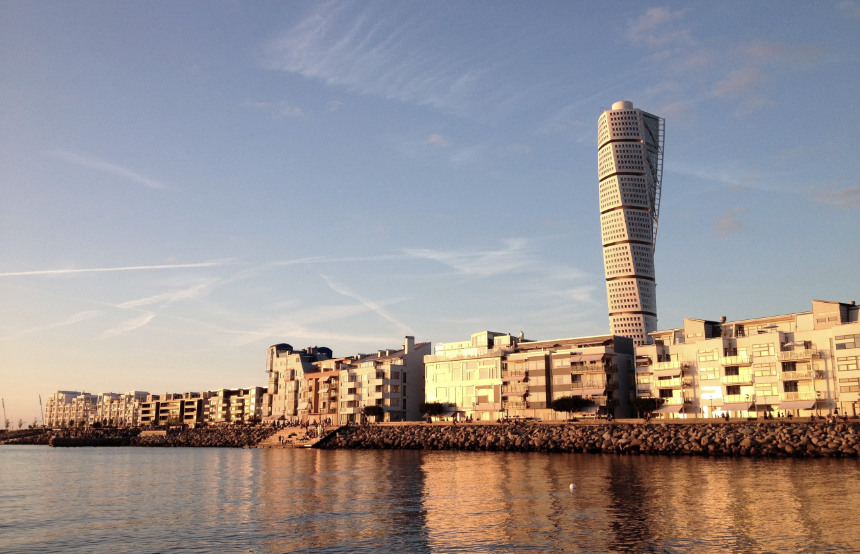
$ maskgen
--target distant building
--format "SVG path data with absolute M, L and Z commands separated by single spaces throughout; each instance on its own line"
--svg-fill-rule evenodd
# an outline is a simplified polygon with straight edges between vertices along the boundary
M 654 257 L 661 190 L 664 135 L 664 119 L 635 108 L 631 102 L 621 101 L 613 104 L 612 109 L 603 112 L 598 121 L 598 168 L 602 242 L 611 334 L 633 338 L 636 346 L 648 343 L 650 333 L 657 330 L 657 317 Z
M 267 348 L 266 363 L 266 371 L 268 375 L 268 384 L 267 391 L 263 397 L 263 420 L 279 420 L 298 416 L 299 405 L 299 386 L 303 379 L 306 372 L 311 373 L 318 371 L 318 367 L 313 362 L 332 359 L 332 350 L 326 347 L 309 347 L 303 350 L 294 350 L 292 346 L 285 343 L 280 343 Z
M 148 393 L 143 391 L 132 391 L 124 393 L 103 393 L 98 396 L 96 410 L 90 420 L 90 424 L 98 422 L 106 426 L 131 427 L 139 425 L 141 403 L 146 401 Z
M 331 350 L 324 347 L 314 347 L 295 352 L 288 343 L 271 346 L 267 352 L 268 391 L 263 400 L 263 418 L 268 421 L 291 420 L 318 422 L 327 419 L 340 424 L 361 421 L 365 406 L 377 406 L 383 409 L 383 421 L 407 421 L 420 419 L 419 406 L 424 397 L 423 357 L 430 350 L 430 343 L 415 343 L 413 336 L 405 337 L 403 348 L 398 350 L 380 350 L 373 354 L 360 354 L 343 358 L 332 358 Z
M 803 417 L 815 414 L 860 414 L 860 324 L 855 302 L 847 303 L 813 300 L 812 311 L 734 321 L 686 319 L 682 328 L 653 332 L 654 344 L 637 347 L 636 382 L 637 396 L 660 398 L 664 403 L 657 411 L 667 417 L 762 417 L 766 414 Z
M 266 387 L 253 387 L 234 389 L 221 389 L 210 394 L 208 401 L 208 410 L 205 421 L 210 424 L 220 425 L 227 424 L 254 424 L 262 421 L 263 413 L 263 398 L 266 391 Z
M 148 425 L 159 426 L 186 425 L 193 427 L 202 424 L 207 423 L 209 410 L 208 400 L 212 393 L 208 392 L 185 392 L 181 393 L 150 394 L 141 405 L 140 425 L 144 426 Z
M 484 331 L 472 335 L 470 340 L 437 344 L 432 355 L 425 356 L 425 401 L 443 403 L 447 408 L 445 415 L 458 418 L 469 417 L 478 420 L 494 420 L 504 417 L 533 417 L 543 419 L 565 419 L 569 415 L 552 410 L 552 401 L 565 396 L 577 396 L 592 401 L 592 408 L 586 411 L 621 416 L 628 413 L 634 351 L 632 338 L 611 336 L 588 337 L 533 341 L 503 333 Z
M 45 414 L 45 425 L 49 427 L 73 427 L 86 425 L 90 420 L 91 415 L 95 414 L 98 400 L 97 396 L 89 393 L 74 391 L 57 391 L 47 399 Z

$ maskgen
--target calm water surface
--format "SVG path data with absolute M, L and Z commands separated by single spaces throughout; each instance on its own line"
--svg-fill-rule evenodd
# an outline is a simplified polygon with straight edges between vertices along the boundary
M 476 551 L 529 552 L 629 551 L 732 551 L 736 552 L 859 551 L 860 463 L 856 460 L 773 460 L 606 456 L 602 455 L 385 451 L 322 451 L 303 449 L 262 449 L 54 448 L 34 446 L 0 446 L 0 552 L 153 552 L 176 551 L 227 552 L 354 551 L 451 552 Z

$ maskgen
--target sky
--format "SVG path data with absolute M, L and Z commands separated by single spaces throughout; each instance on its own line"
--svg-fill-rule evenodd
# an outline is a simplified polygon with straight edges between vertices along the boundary
M 0 13 L 0 393 L 13 426 L 39 418 L 39 402 L 58 390 L 179 392 L 266 385 L 265 352 L 269 345 L 329 346 L 337 357 L 401 346 L 407 334 L 422 342 L 460 341 L 481 330 L 518 333 L 535 340 L 609 333 L 599 222 L 596 125 L 602 111 L 621 99 L 666 119 L 662 201 L 655 255 L 659 329 L 680 328 L 685 317 L 742 319 L 811 310 L 811 300 L 859 301 L 858 212 L 860 208 L 860 0 L 805 2 L 366 1 L 354 2 L 66 2 L 1 0 Z

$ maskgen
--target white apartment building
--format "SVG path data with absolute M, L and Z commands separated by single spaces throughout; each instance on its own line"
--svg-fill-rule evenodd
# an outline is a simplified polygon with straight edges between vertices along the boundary
M 612 335 L 533 341 L 503 333 L 484 331 L 472 335 L 470 340 L 437 344 L 432 355 L 425 356 L 425 396 L 427 402 L 437 402 L 448 406 L 447 416 L 470 417 L 476 420 L 494 420 L 504 417 L 532 417 L 549 420 L 566 418 L 567 414 L 553 412 L 552 401 L 565 396 L 578 396 L 592 401 L 593 409 L 588 411 L 622 416 L 627 415 L 634 355 L 632 339 Z
M 57 391 L 47 399 L 45 413 L 45 426 L 55 428 L 68 426 L 73 427 L 86 425 L 95 413 L 98 400 L 97 395 L 76 391 Z
M 253 387 L 234 389 L 221 389 L 212 393 L 208 399 L 208 408 L 206 418 L 206 423 L 219 425 L 230 424 L 254 424 L 262 421 L 263 413 L 263 398 L 266 391 L 266 387 Z
M 343 358 L 332 358 L 332 351 L 325 347 L 313 347 L 297 352 L 288 344 L 273 345 L 267 352 L 268 391 L 264 396 L 264 420 L 272 421 L 298 419 L 302 421 L 320 421 L 328 419 L 341 424 L 360 421 L 365 407 L 378 406 L 383 409 L 383 421 L 400 421 L 419 420 L 421 415 L 419 409 L 424 397 L 423 358 L 429 351 L 431 343 L 415 343 L 414 337 L 406 336 L 402 350 L 385 349 L 372 354 L 360 354 Z
M 144 391 L 132 391 L 124 393 L 104 393 L 97 395 L 97 403 L 95 412 L 91 414 L 90 425 L 98 422 L 105 426 L 132 427 L 139 425 L 140 417 L 140 406 L 146 399 L 149 393 Z
M 209 407 L 208 400 L 212 393 L 208 392 L 185 392 L 183 393 L 149 394 L 141 405 L 140 425 L 164 426 L 169 425 L 187 425 L 193 427 L 207 422 Z
M 666 417 L 761 417 L 765 414 L 801 417 L 831 413 L 860 415 L 860 325 L 856 304 L 814 300 L 811 311 L 736 321 L 685 319 L 683 327 L 651 333 L 655 344 L 636 347 L 636 390 L 638 396 L 660 398 L 665 402 L 658 411 Z
M 602 242 L 611 334 L 633 338 L 636 346 L 650 342 L 649 334 L 657 330 L 657 316 L 654 259 L 661 190 L 664 136 L 664 119 L 635 108 L 631 102 L 621 101 L 613 104 L 611 110 L 603 111 L 598 121 L 598 168 Z
M 299 404 L 299 386 L 304 378 L 305 373 L 313 373 L 319 370 L 314 362 L 332 359 L 332 350 L 326 347 L 309 347 L 303 350 L 294 350 L 290 344 L 282 343 L 268 347 L 266 357 L 266 371 L 268 375 L 268 385 L 267 390 L 263 397 L 263 408 L 262 412 L 264 421 L 274 421 L 293 418 L 298 416 Z

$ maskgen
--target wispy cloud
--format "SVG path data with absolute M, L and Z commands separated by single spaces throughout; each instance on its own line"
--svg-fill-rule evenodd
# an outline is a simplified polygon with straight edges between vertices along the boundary
M 436 261 L 450 267 L 459 273 L 464 274 L 484 277 L 513 272 L 521 271 L 529 266 L 528 262 L 524 254 L 528 241 L 522 238 L 513 238 L 505 241 L 505 247 L 501 249 L 475 252 L 465 251 L 445 251 L 414 248 L 405 250 L 406 253 L 413 257 Z
M 242 105 L 247 108 L 265 111 L 271 113 L 274 117 L 279 119 L 283 118 L 296 117 L 303 115 L 304 113 L 302 109 L 291 104 L 284 100 L 276 102 L 267 102 L 247 100 Z
M 740 232 L 745 229 L 745 225 L 741 218 L 746 214 L 746 209 L 737 207 L 724 212 L 718 219 L 714 226 L 714 230 L 721 236 L 726 237 Z
M 674 11 L 665 7 L 655 7 L 649 9 L 643 14 L 628 21 L 627 28 L 629 39 L 636 44 L 641 44 L 653 48 L 663 48 L 680 44 L 687 44 L 691 42 L 689 30 L 680 25 L 686 10 L 678 10 Z
M 270 42 L 266 49 L 267 65 L 273 68 L 316 79 L 363 94 L 461 113 L 465 106 L 478 96 L 478 90 L 493 90 L 485 84 L 486 68 L 465 66 L 462 56 L 454 57 L 439 49 L 427 49 L 425 42 L 416 37 L 422 36 L 426 22 L 417 14 L 405 19 L 379 12 L 371 5 L 342 2 L 323 2 L 315 5 L 312 13 L 279 38 Z
M 117 305 L 118 308 L 127 309 L 135 309 L 144 306 L 156 304 L 165 306 L 175 302 L 195 298 L 209 291 L 220 280 L 214 279 L 210 279 L 183 289 L 159 294 L 144 298 L 126 301 Z
M 407 333 L 412 333 L 412 329 L 393 315 L 393 314 L 384 308 L 382 304 L 365 298 L 350 290 L 342 284 L 337 283 L 327 276 L 321 276 L 330 289 L 342 295 L 357 301 L 369 310 L 375 313 L 384 319 L 394 324 L 403 331 Z
M 116 176 L 152 189 L 166 189 L 167 185 L 157 180 L 145 176 L 134 171 L 107 161 L 63 150 L 59 150 L 52 153 L 54 157 L 72 164 L 94 170 L 111 175 Z
M 860 208 L 860 186 L 841 188 L 831 185 L 824 185 L 826 186 L 813 187 L 806 190 L 807 195 L 814 200 L 822 204 L 832 205 L 842 209 L 856 209 Z
M 427 144 L 438 147 L 446 147 L 450 145 L 449 141 L 442 136 L 438 134 L 431 134 L 425 139 L 424 143 Z
M 137 317 L 126 321 L 110 329 L 105 330 L 101 335 L 101 338 L 105 339 L 110 338 L 136 330 L 147 325 L 155 318 L 156 314 L 149 312 Z
M 77 313 L 63 320 L 47 325 L 25 329 L 20 329 L 8 336 L 0 338 L 0 340 L 16 340 L 24 336 L 35 333 L 39 333 L 58 328 L 74 325 L 103 315 L 103 311 L 92 310 Z
M 211 262 L 207 262 L 188 264 L 169 264 L 161 265 L 133 266 L 106 268 L 57 269 L 49 270 L 39 270 L 19 272 L 14 272 L 0 273 L 0 277 L 34 276 L 49 275 L 60 275 L 90 273 L 109 272 L 138 271 L 160 270 L 211 267 L 221 265 L 225 262 L 216 261 Z

